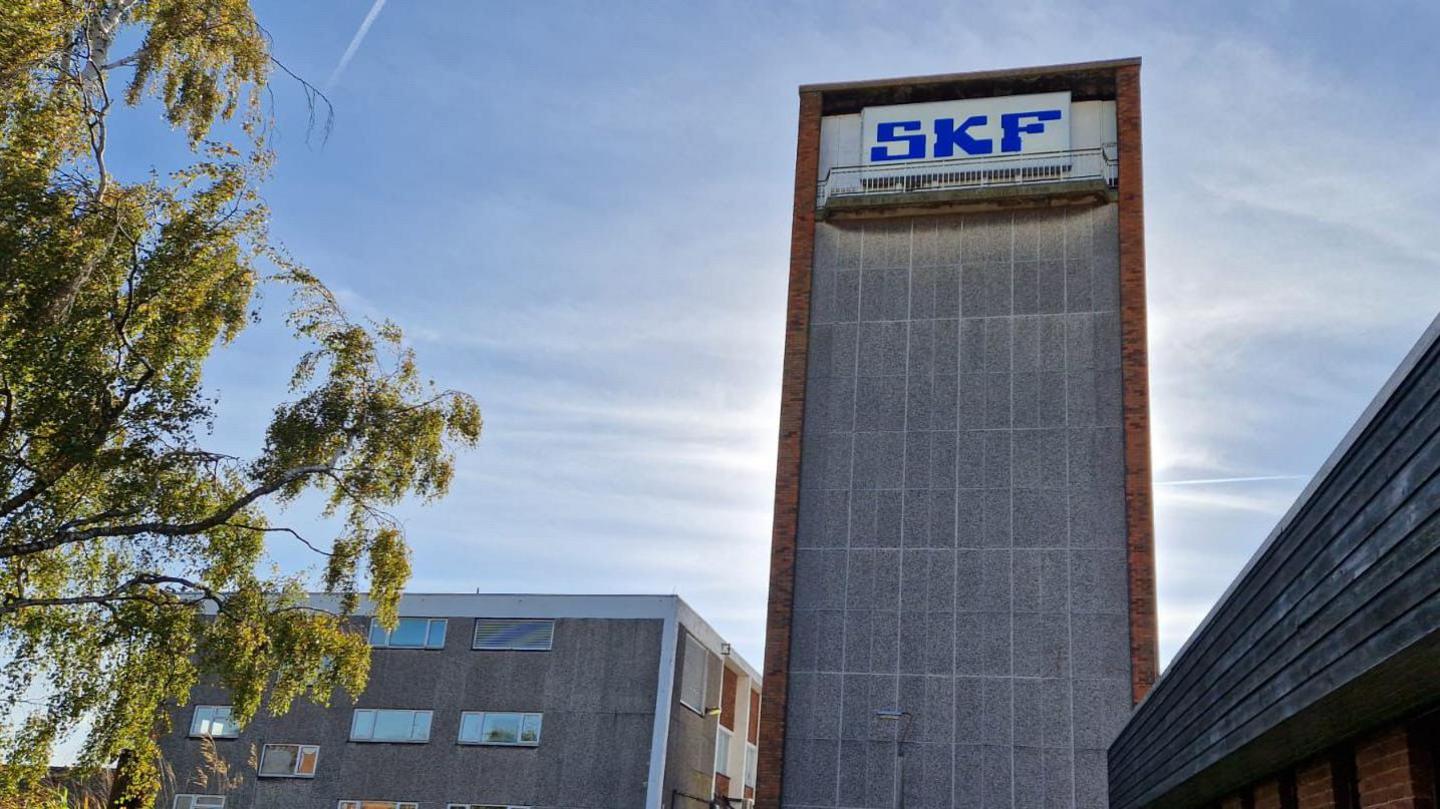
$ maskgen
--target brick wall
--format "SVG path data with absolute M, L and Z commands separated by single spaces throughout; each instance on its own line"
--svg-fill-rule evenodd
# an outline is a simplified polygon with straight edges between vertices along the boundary
M 1279 779 L 1271 778 L 1258 783 L 1253 790 L 1253 809 L 1281 809 L 1281 785 Z
M 801 440 L 803 425 L 815 217 L 815 184 L 818 173 L 821 106 L 821 94 L 807 91 L 800 98 L 791 253 L 782 380 L 779 441 L 774 509 L 763 688 L 765 708 L 760 721 L 760 743 L 757 766 L 756 808 L 780 809 L 793 601 L 795 551 L 800 485 Z
M 1365 738 L 1355 747 L 1355 763 L 1362 809 L 1435 809 L 1435 783 L 1434 764 L 1419 731 L 1407 726 L 1394 726 Z
M 1266 779 L 1221 800 L 1218 809 L 1436 809 L 1436 755 L 1431 722 L 1424 724 L 1396 724 L 1363 737 L 1354 744 L 1337 748 L 1296 767 L 1293 773 Z
M 1335 790 L 1336 784 L 1329 758 L 1321 758 L 1297 769 L 1296 779 L 1297 802 L 1300 809 L 1347 809 L 1338 804 Z
M 1132 701 L 1138 705 L 1158 677 L 1158 636 L 1155 585 L 1154 533 L 1149 418 L 1146 276 L 1145 268 L 1139 65 L 1116 69 L 1116 105 L 1119 170 L 1119 217 L 1122 366 L 1129 593 Z
M 760 725 L 760 712 L 761 696 L 760 692 L 751 690 L 749 700 L 749 719 L 747 725 L 747 741 L 752 744 L 758 744 Z

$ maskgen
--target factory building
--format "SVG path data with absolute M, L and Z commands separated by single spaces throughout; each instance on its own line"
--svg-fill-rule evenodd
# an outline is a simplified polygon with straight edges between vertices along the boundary
M 1436 809 L 1436 773 L 1440 758 L 1440 321 L 1435 321 L 1176 657 L 1109 750 L 1111 806 L 1118 809 Z
M 1106 750 L 1157 674 L 1146 336 L 1139 60 L 1127 60 L 801 87 L 772 553 L 757 807 L 764 809 L 837 809 L 841 807 L 974 807 L 978 809 L 1102 809 L 1108 805 Z

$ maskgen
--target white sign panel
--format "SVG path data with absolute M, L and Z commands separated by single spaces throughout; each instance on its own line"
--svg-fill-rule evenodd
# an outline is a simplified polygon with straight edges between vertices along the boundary
M 992 158 L 1050 152 L 1061 152 L 1070 150 L 1070 92 L 1051 93 L 900 105 L 869 107 L 862 111 L 862 163 L 870 165 L 963 158 Z

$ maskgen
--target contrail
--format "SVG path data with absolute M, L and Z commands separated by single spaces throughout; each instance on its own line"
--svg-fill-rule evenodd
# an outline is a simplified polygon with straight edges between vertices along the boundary
M 326 83 L 326 90 L 333 88 L 362 43 L 370 28 L 385 4 L 387 0 L 374 0 L 369 10 Z
M 1173 481 L 1157 481 L 1156 486 L 1178 486 L 1237 483 L 1267 481 L 1304 479 L 1304 475 L 1273 475 L 1269 476 L 1235 477 L 1229 478 L 1197 479 Z

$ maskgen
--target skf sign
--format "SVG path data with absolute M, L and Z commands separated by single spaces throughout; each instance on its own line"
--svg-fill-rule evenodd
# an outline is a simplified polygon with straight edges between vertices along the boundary
M 863 142 L 862 162 L 869 164 L 975 157 L 1018 155 L 1041 152 L 1067 151 L 1070 147 L 1070 92 L 1053 93 L 865 108 L 862 112 Z

